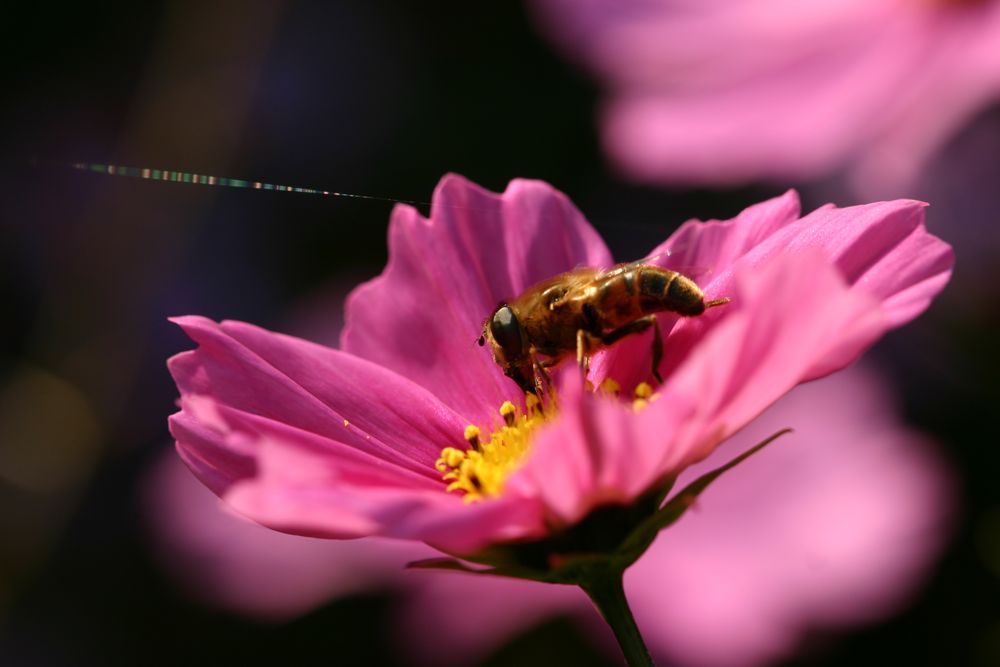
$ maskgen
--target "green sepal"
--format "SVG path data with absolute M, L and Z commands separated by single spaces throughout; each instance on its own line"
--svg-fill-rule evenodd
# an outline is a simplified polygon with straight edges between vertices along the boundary
M 479 568 L 473 567 L 455 559 L 445 558 L 433 558 L 410 562 L 406 565 L 406 569 L 442 570 L 477 575 L 493 576 L 558 584 L 574 584 L 579 583 L 574 579 L 569 579 L 559 576 L 558 571 L 545 572 L 516 566 L 503 566 Z
M 487 571 L 470 567 L 455 559 L 447 558 L 430 558 L 410 562 L 405 565 L 406 569 L 444 570 L 465 572 L 475 574 L 487 573 Z

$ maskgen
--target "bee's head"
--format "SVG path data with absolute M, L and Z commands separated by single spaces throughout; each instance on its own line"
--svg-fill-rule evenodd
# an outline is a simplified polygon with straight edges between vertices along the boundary
M 526 343 L 523 330 L 514 312 L 508 304 L 502 302 L 484 323 L 482 333 L 478 340 L 478 344 L 483 347 L 488 341 L 495 359 L 502 367 L 511 362 L 517 363 L 526 354 Z
M 507 375 L 526 391 L 533 391 L 533 383 L 529 382 L 533 370 L 526 335 L 513 310 L 507 303 L 501 303 L 483 325 L 482 333 L 477 342 L 482 347 L 488 342 L 495 361 Z

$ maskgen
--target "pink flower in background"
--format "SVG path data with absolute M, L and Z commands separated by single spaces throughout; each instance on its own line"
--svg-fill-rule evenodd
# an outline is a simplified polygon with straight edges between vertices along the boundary
M 854 368 L 795 389 L 688 474 L 709 469 L 782 427 L 792 426 L 796 435 L 739 466 L 700 498 L 699 507 L 660 537 L 629 573 L 626 583 L 628 595 L 654 654 L 668 664 L 742 666 L 764 664 L 792 652 L 806 632 L 829 631 L 885 618 L 912 593 L 945 539 L 951 502 L 948 473 L 922 437 L 898 424 L 889 394 L 870 370 Z M 338 596 L 365 590 L 402 587 L 397 629 L 402 649 L 426 664 L 470 664 L 494 651 L 504 640 L 553 614 L 571 614 L 594 626 L 589 604 L 579 590 L 504 579 L 431 572 L 402 572 L 404 562 L 427 555 L 414 545 L 381 540 L 330 541 L 285 535 L 257 526 L 228 511 L 173 456 L 161 463 L 147 490 L 158 536 L 157 551 L 170 571 L 199 599 L 253 616 L 282 617 L 304 613 Z M 447 651 L 441 649 L 441 628 L 447 628 Z
M 491 194 L 454 175 L 439 184 L 429 221 L 407 205 L 396 207 L 390 227 L 389 263 L 383 275 L 357 289 L 349 300 L 342 352 L 235 322 L 218 324 L 195 316 L 176 320 L 200 347 L 172 358 L 170 368 L 181 392 L 181 410 L 169 421 L 181 456 L 201 480 L 241 514 L 281 531 L 328 538 L 383 536 L 422 541 L 451 554 L 468 554 L 493 543 L 540 538 L 572 526 L 599 505 L 628 505 L 666 478 L 700 460 L 795 385 L 847 366 L 886 329 L 916 317 L 949 279 L 952 260 L 949 247 L 924 231 L 922 204 L 902 201 L 841 209 L 826 206 L 800 219 L 795 193 L 752 207 L 729 223 L 688 223 L 651 255 L 671 248 L 670 260 L 707 269 L 702 284 L 709 297 L 731 296 L 734 302 L 696 319 L 661 318 L 665 345 L 661 399 L 636 412 L 630 404 L 582 391 L 578 383 L 563 382 L 559 412 L 528 439 L 531 447 L 506 480 L 500 493 L 471 503 L 446 490 L 435 464 L 443 447 L 461 445 L 465 426 L 475 424 L 488 431 L 503 400 L 519 400 L 520 392 L 473 341 L 494 305 L 544 278 L 578 265 L 611 266 L 610 256 L 600 239 L 563 195 L 540 182 L 514 181 L 504 195 Z M 596 384 L 611 375 L 628 389 L 649 376 L 649 341 L 635 336 L 595 360 L 591 376 Z
M 149 513 L 153 553 L 163 568 L 179 582 L 186 594 L 206 604 L 254 617 L 279 620 L 298 616 L 341 596 L 396 587 L 410 574 L 403 569 L 408 562 L 433 555 L 430 549 L 421 545 L 372 538 L 365 540 L 325 540 L 282 534 L 266 528 L 228 510 L 221 501 L 193 476 L 172 450 L 153 467 L 144 488 L 144 502 Z
M 945 0 L 837 0 L 806 3 L 786 0 L 532 0 L 543 31 L 566 52 L 598 73 L 604 82 L 608 96 L 601 114 L 605 148 L 613 161 L 629 176 L 643 182 L 728 185 L 763 179 L 786 181 L 818 178 L 844 168 L 864 196 L 897 194 L 911 185 L 919 169 L 960 125 L 1000 96 L 1000 3 L 995 0 L 952 2 Z

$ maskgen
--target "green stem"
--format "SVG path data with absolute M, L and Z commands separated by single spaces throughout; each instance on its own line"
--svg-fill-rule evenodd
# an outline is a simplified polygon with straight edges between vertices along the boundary
M 628 605 L 623 588 L 623 571 L 609 568 L 598 572 L 593 571 L 587 581 L 580 583 L 581 588 L 586 592 L 614 633 L 629 667 L 653 667 L 653 662 Z

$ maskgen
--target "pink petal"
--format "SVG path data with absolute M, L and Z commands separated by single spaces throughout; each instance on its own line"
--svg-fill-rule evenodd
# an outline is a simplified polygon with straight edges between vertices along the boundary
M 200 317 L 183 317 L 175 320 L 201 347 L 174 357 L 168 364 L 182 394 L 214 396 L 220 404 L 333 440 L 367 453 L 391 464 L 437 479 L 433 465 L 442 447 L 459 436 L 467 423 L 423 389 L 386 369 L 348 354 L 237 322 L 226 322 L 220 325 Z
M 351 355 L 233 321 L 218 325 L 201 317 L 178 318 L 178 322 L 200 347 L 171 359 L 170 368 L 182 392 L 182 411 L 170 420 L 181 456 L 201 479 L 241 513 L 271 528 L 297 534 L 338 538 L 380 535 L 425 541 L 447 550 L 467 552 L 493 542 L 544 534 L 537 502 L 516 496 L 467 506 L 457 494 L 448 493 L 433 465 L 443 447 L 460 440 L 465 423 L 428 392 L 388 370 Z
M 662 392 L 662 399 L 648 407 L 648 419 L 661 419 L 672 428 L 671 446 L 664 460 L 664 467 L 678 469 L 706 456 L 717 443 L 734 433 L 796 385 L 849 365 L 890 326 L 877 301 L 863 291 L 851 290 L 819 251 L 804 250 L 775 258 L 761 268 L 742 265 L 735 274 L 736 292 L 735 306 L 712 330 L 670 377 Z M 694 410 L 680 417 L 672 408 L 672 396 L 695 397 Z
M 544 505 L 553 525 L 570 525 L 600 504 L 629 504 L 649 488 L 660 472 L 663 455 L 662 443 L 655 433 L 666 433 L 660 420 L 653 424 L 658 430 L 649 431 L 650 421 L 616 399 L 608 399 L 583 391 L 577 374 L 567 373 L 559 388 L 560 412 L 558 420 L 536 436 L 530 459 L 508 481 L 504 491 L 527 496 L 537 496 Z M 688 397 L 678 396 L 678 402 L 686 402 Z
M 439 477 L 431 479 L 315 433 L 219 404 L 207 396 L 193 396 L 183 400 L 181 417 L 207 426 L 212 435 L 211 447 L 179 439 L 177 448 L 188 466 L 206 483 L 227 472 L 222 466 L 234 452 L 250 463 L 250 475 L 226 478 L 217 491 L 234 510 L 274 530 L 306 536 L 345 539 L 367 536 L 384 536 L 426 542 L 448 553 L 468 553 L 494 542 L 542 536 L 546 531 L 537 501 L 512 495 L 472 504 L 464 503 L 459 495 L 447 492 Z
M 733 295 L 733 274 L 740 266 L 753 271 L 780 255 L 816 250 L 833 261 L 852 289 L 866 293 L 880 301 L 891 327 L 900 326 L 920 314 L 949 280 L 954 260 L 951 247 L 925 231 L 923 203 L 903 200 L 843 208 L 824 206 L 796 221 L 798 197 L 791 193 L 750 208 L 731 221 L 688 222 L 650 254 L 660 256 L 669 251 L 667 259 L 672 266 L 702 268 L 698 280 L 709 299 Z M 664 315 L 659 318 L 666 345 L 661 373 L 667 375 L 682 362 L 718 320 L 722 311 L 734 307 L 730 304 L 700 317 L 682 320 Z M 595 365 L 598 378 L 613 367 L 615 379 L 628 388 L 649 377 L 649 338 L 624 341 Z M 817 374 L 829 372 L 817 367 Z
M 790 190 L 782 195 L 749 207 L 729 221 L 712 220 L 705 222 L 694 220 L 688 221 L 665 241 L 651 251 L 650 256 L 657 257 L 668 253 L 669 265 L 676 266 L 683 272 L 695 271 L 694 276 L 700 281 L 711 280 L 717 277 L 715 272 L 730 266 L 781 229 L 796 222 L 800 217 L 801 206 L 798 194 L 795 190 Z
M 815 248 L 834 261 L 849 284 L 867 292 L 882 301 L 893 326 L 899 326 L 921 313 L 949 279 L 954 259 L 950 246 L 926 232 L 923 202 L 900 200 L 843 208 L 824 206 L 796 221 L 794 217 L 798 201 L 793 192 L 752 208 L 729 222 L 688 222 L 652 253 L 671 251 L 671 262 L 715 268 L 702 282 L 704 288 L 710 296 L 723 295 L 731 281 L 732 271 L 737 262 L 756 267 L 779 255 Z
M 375 484 L 340 473 L 341 461 L 300 447 L 294 442 L 262 438 L 257 444 L 257 475 L 233 485 L 223 498 L 236 510 L 271 528 L 295 534 L 334 538 L 357 537 L 368 535 L 422 541 L 449 553 L 468 553 L 494 542 L 541 536 L 546 532 L 537 503 L 529 499 L 506 496 L 493 500 L 467 504 L 456 494 L 445 492 L 443 483 L 433 489 Z
M 503 195 L 491 193 L 454 174 L 444 177 L 435 192 L 429 221 L 408 205 L 395 208 L 389 231 L 389 262 L 382 275 L 356 289 L 347 302 L 347 324 L 342 339 L 343 349 L 375 362 L 423 385 L 471 423 L 489 424 L 501 402 L 517 394 L 516 387 L 497 369 L 488 350 L 475 346 L 483 323 L 500 301 L 513 298 L 538 281 L 579 265 L 610 266 L 612 260 L 600 238 L 563 194 L 538 181 L 514 180 Z

